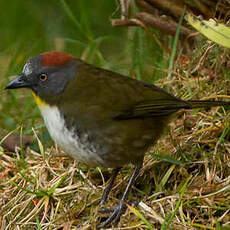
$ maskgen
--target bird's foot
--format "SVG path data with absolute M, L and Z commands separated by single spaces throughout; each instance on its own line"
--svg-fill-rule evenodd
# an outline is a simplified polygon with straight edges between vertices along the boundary
M 115 212 L 113 211 L 115 210 L 117 206 L 113 206 L 115 207 L 107 208 L 102 208 L 98 211 L 103 214 Z
M 114 212 L 114 211 L 117 207 L 118 206 L 114 206 L 110 208 L 103 208 L 103 207 L 98 211 L 103 214 L 110 213 Z M 126 203 L 129 203 L 127 204 L 133 207 L 137 207 L 137 206 L 139 202 L 137 201 L 130 201 Z M 123 208 L 123 212 L 125 209 L 126 208 Z
M 100 229 L 98 228 L 103 228 L 110 225 L 118 223 L 122 214 L 125 209 L 125 205 L 124 201 L 120 201 L 118 205 L 116 207 L 109 209 L 102 209 L 101 212 L 105 213 L 112 212 L 112 213 L 105 222 L 102 223 L 96 228 Z

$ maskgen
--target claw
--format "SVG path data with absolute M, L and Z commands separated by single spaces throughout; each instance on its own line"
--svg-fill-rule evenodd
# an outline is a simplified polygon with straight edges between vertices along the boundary
M 125 204 L 123 201 L 120 201 L 119 205 L 115 208 L 113 212 L 106 221 L 102 223 L 99 226 L 98 224 L 98 228 L 103 228 L 109 225 L 118 223 L 122 214 L 124 210 Z
M 110 213 L 115 212 L 113 211 L 117 208 L 116 207 L 113 207 L 109 208 L 102 208 L 98 211 L 103 214 Z
M 114 212 L 117 207 L 118 206 L 114 206 L 110 208 L 103 208 L 103 207 L 97 212 L 104 214 L 110 213 Z M 139 202 L 137 201 L 130 201 L 126 203 L 129 203 L 127 204 L 133 207 L 137 207 L 137 206 Z

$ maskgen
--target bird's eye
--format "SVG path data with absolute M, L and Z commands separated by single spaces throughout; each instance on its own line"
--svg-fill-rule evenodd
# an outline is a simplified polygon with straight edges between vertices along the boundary
M 47 80 L 48 79 L 48 75 L 44 73 L 43 73 L 39 75 L 39 80 L 43 82 Z

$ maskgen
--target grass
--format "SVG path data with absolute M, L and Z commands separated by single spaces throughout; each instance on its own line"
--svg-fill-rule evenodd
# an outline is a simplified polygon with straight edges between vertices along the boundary
M 98 222 L 104 219 L 104 215 L 100 214 L 98 205 L 103 191 L 110 176 L 110 170 L 99 168 L 90 168 L 65 156 L 60 156 L 61 150 L 56 147 L 49 139 L 39 113 L 29 92 L 25 91 L 4 92 L 3 88 L 10 79 L 10 76 L 21 71 L 23 64 L 27 58 L 48 49 L 55 49 L 59 47 L 71 52 L 98 66 L 107 68 L 140 79 L 150 81 L 154 80 L 156 84 L 185 99 L 205 98 L 211 96 L 228 94 L 230 72 L 226 63 L 229 57 L 229 50 L 208 43 L 201 35 L 184 56 L 176 55 L 176 61 L 173 66 L 170 79 L 166 80 L 169 58 L 153 39 L 138 28 L 110 28 L 109 23 L 109 17 L 105 19 L 103 14 L 112 15 L 111 9 L 115 9 L 114 3 L 105 3 L 101 16 L 86 7 L 84 1 L 78 1 L 78 5 L 70 6 L 67 1 L 53 2 L 35 5 L 31 10 L 33 15 L 38 22 L 41 16 L 36 10 L 41 9 L 43 18 L 47 15 L 47 24 L 45 28 L 35 27 L 43 36 L 35 42 L 30 50 L 25 49 L 31 42 L 28 37 L 35 38 L 33 29 L 22 28 L 23 32 L 16 30 L 20 35 L 19 41 L 10 40 L 14 24 L 17 19 L 13 17 L 9 33 L 4 27 L 5 47 L 1 47 L 2 52 L 1 61 L 1 75 L 6 77 L 1 79 L 0 123 L 1 129 L 8 133 L 18 128 L 18 133 L 22 132 L 35 137 L 33 146 L 17 148 L 15 152 L 10 153 L 0 148 L 0 223 L 1 229 L 95 229 Z M 229 112 L 223 108 L 213 108 L 208 110 L 181 111 L 175 118 L 164 135 L 145 157 L 144 165 L 134 187 L 129 195 L 129 200 L 141 201 L 137 207 L 129 206 L 116 229 L 230 229 L 230 171 Z M 118 177 L 106 206 L 111 207 L 117 203 L 127 183 L 132 171 L 132 165 L 126 165 Z M 46 36 L 47 29 L 54 14 L 58 12 L 64 23 L 57 20 L 55 27 L 60 32 L 54 31 Z M 50 16 L 43 9 L 48 9 L 55 7 Z M 178 50 L 182 50 L 183 44 L 178 41 Z M 164 37 L 164 41 L 170 43 L 172 38 Z M 100 26 L 93 20 L 96 14 Z M 25 3 L 21 3 L 24 8 L 28 7 Z M 102 33 L 101 27 L 107 24 Z M 96 1 L 92 1 L 94 5 L 96 10 Z

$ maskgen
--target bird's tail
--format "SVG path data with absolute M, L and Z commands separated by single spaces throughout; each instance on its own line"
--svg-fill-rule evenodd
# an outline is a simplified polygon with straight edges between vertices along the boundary
M 216 101 L 202 100 L 204 101 L 200 100 L 190 100 L 186 101 L 188 102 L 191 107 L 190 107 L 191 109 L 196 108 L 206 108 L 218 106 L 229 106 L 230 104 L 230 102 L 220 101 Z

